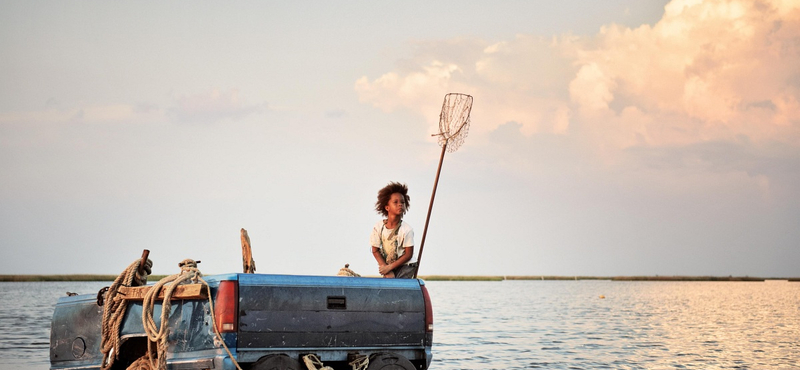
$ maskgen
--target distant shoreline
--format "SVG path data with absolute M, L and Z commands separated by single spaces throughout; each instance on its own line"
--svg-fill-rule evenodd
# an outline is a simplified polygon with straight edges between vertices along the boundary
M 738 277 L 734 276 L 631 276 L 458 276 L 436 275 L 419 276 L 425 280 L 434 281 L 493 281 L 516 280 L 596 280 L 619 281 L 730 281 L 763 282 L 769 280 L 779 280 L 795 282 L 800 282 L 800 278 L 796 277 L 789 278 L 783 277 L 756 277 L 742 276 Z
M 493 281 L 516 280 L 597 280 L 620 281 L 727 281 L 760 282 L 771 280 L 783 280 L 793 282 L 800 282 L 800 277 L 777 277 L 723 276 L 599 276 L 502 276 L 483 276 L 479 275 L 473 276 L 447 275 L 423 275 L 419 277 L 428 281 Z M 118 276 L 114 275 L 71 274 L 73 275 L 0 275 L 0 282 L 49 282 L 72 281 L 104 281 L 113 282 Z M 147 279 L 154 283 L 167 275 L 152 275 Z

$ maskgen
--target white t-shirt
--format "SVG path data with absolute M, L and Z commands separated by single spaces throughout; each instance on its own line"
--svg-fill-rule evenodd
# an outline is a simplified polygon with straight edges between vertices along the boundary
M 414 247 L 414 235 L 413 230 L 410 225 L 404 221 L 400 223 L 399 229 L 395 237 L 391 238 L 393 229 L 386 228 L 384 224 L 384 220 L 380 220 L 374 225 L 370 238 L 370 246 L 380 248 L 387 256 L 391 254 L 393 250 L 397 250 L 397 259 L 404 254 L 405 248 Z

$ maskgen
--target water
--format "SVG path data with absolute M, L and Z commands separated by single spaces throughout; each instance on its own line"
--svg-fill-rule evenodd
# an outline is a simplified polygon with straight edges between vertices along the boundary
M 435 320 L 433 369 L 792 369 L 797 369 L 800 362 L 800 283 L 776 282 L 645 282 L 565 281 L 443 282 L 427 282 L 434 305 Z M 47 282 L 43 283 L 0 283 L 0 369 L 23 369 L 44 370 L 49 368 L 49 338 L 50 320 L 56 300 L 68 292 L 93 293 L 110 283 Z
M 67 291 L 84 294 L 91 293 L 96 294 L 98 290 L 105 286 L 109 286 L 112 282 L 0 282 L 0 339 L 0 370 L 22 369 L 43 370 L 49 369 L 49 352 L 50 324 L 53 312 L 57 299 L 62 296 L 66 296 Z
M 432 367 L 439 369 L 795 369 L 800 362 L 800 283 L 776 282 L 623 282 L 601 281 L 505 281 L 501 282 L 430 282 L 429 287 L 435 306 L 435 362 Z

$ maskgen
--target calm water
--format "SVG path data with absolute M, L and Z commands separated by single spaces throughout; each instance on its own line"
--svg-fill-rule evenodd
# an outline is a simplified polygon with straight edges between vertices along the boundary
M 800 283 L 775 282 L 657 282 L 564 281 L 506 281 L 502 282 L 427 282 L 435 310 L 434 369 L 798 369 L 800 361 Z M 0 283 L 0 369 L 26 369 L 43 370 L 49 367 L 49 328 L 53 307 L 57 299 L 68 291 L 93 293 L 110 283 Z

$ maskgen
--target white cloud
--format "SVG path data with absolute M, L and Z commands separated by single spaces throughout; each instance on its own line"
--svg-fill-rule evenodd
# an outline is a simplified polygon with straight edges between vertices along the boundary
M 711 0 L 703 1 L 675 0 L 667 5 L 662 19 L 654 25 L 631 28 L 613 24 L 604 27 L 590 39 L 565 34 L 551 39 L 528 35 L 492 44 L 477 41 L 456 43 L 447 40 L 439 55 L 429 46 L 425 55 L 412 58 L 418 67 L 388 72 L 373 81 L 364 76 L 355 83 L 360 100 L 385 110 L 412 109 L 433 121 L 431 112 L 446 92 L 467 92 L 475 96 L 473 127 L 478 134 L 493 130 L 506 122 L 518 122 L 522 134 L 550 133 L 575 134 L 575 123 L 592 135 L 600 146 L 623 148 L 635 145 L 684 145 L 715 140 L 735 140 L 744 136 L 756 142 L 779 141 L 800 144 L 800 37 L 800 4 L 795 1 Z
M 797 81 L 800 76 L 800 51 L 796 41 L 800 35 L 800 3 L 791 12 L 784 2 L 763 3 L 751 1 L 676 1 L 666 5 L 664 17 L 654 27 L 644 26 L 634 29 L 613 25 L 603 28 L 590 47 L 580 50 L 577 62 L 584 68 L 591 68 L 590 81 L 595 81 L 596 90 L 571 91 L 582 111 L 602 109 L 602 102 L 608 101 L 622 107 L 635 107 L 651 116 L 652 125 L 670 125 L 673 133 L 667 134 L 645 127 L 648 143 L 658 145 L 683 144 L 713 140 L 730 140 L 742 134 L 755 140 L 798 141 L 797 130 L 800 111 L 793 105 L 800 90 Z M 572 82 L 588 80 L 579 74 Z M 676 115 L 684 118 L 675 120 Z
M 603 73 L 597 63 L 589 63 L 582 66 L 578 72 L 577 76 L 570 83 L 570 92 L 572 99 L 586 114 L 590 115 L 597 111 L 601 112 L 609 110 L 609 103 L 613 100 L 614 96 L 612 91 L 616 88 L 616 81 Z
M 189 123 L 209 123 L 216 122 L 227 119 L 238 119 L 257 112 L 263 108 L 263 105 L 258 105 L 248 104 L 246 100 L 240 97 L 238 89 L 231 89 L 227 91 L 222 91 L 218 89 L 211 89 L 211 90 L 188 96 L 182 96 L 176 99 L 176 105 L 168 110 L 168 114 L 174 119 L 180 122 Z
M 407 108 L 411 107 L 415 110 L 428 117 L 436 117 L 436 124 L 438 120 L 438 109 L 441 105 L 441 100 L 444 95 L 443 91 L 447 91 L 457 83 L 453 81 L 453 76 L 462 71 L 457 65 L 434 60 L 428 64 L 420 66 L 419 70 L 402 75 L 396 72 L 390 72 L 383 75 L 371 82 L 365 77 L 358 79 L 355 84 L 355 89 L 359 95 L 359 101 L 369 103 L 385 111 L 390 112 L 402 107 Z
M 173 100 L 165 110 L 157 105 L 148 103 L 140 104 L 117 103 L 113 104 L 98 104 L 84 103 L 74 107 L 60 108 L 48 103 L 44 110 L 32 111 L 15 111 L 0 113 L 0 124 L 49 124 L 72 123 L 103 124 L 165 122 L 168 118 L 179 122 L 190 123 L 207 123 L 216 122 L 227 119 L 239 119 L 262 110 L 266 104 L 248 104 L 246 100 L 241 98 L 237 89 L 221 91 L 217 88 L 192 95 L 178 97 Z
M 65 123 L 109 124 L 134 122 L 150 118 L 159 117 L 160 113 L 156 110 L 150 109 L 142 109 L 141 107 L 127 104 L 111 104 L 109 105 L 82 105 L 78 107 L 63 109 L 48 108 L 38 111 L 21 111 L 0 113 L 0 124 L 45 124 L 50 123 L 54 124 Z

